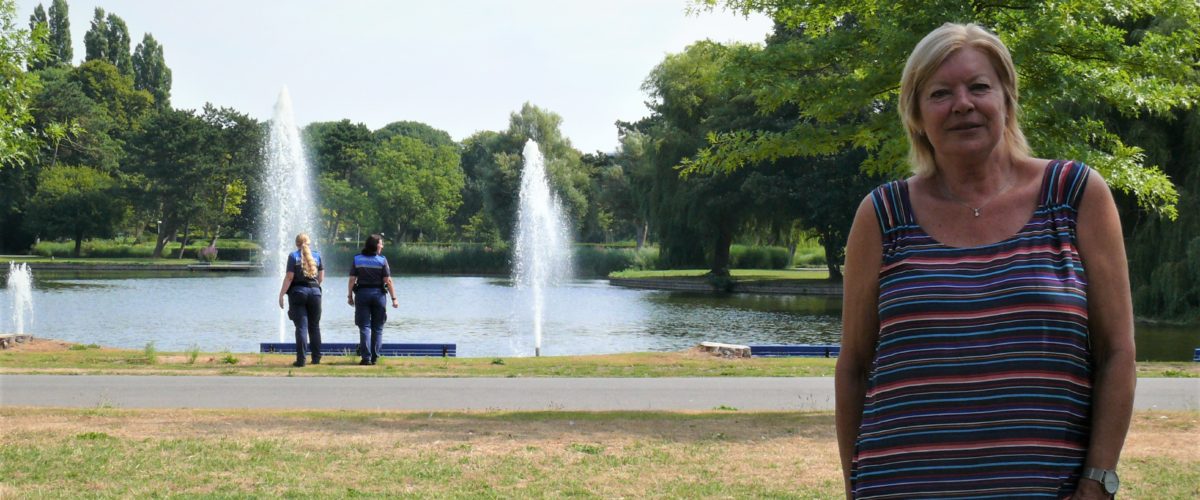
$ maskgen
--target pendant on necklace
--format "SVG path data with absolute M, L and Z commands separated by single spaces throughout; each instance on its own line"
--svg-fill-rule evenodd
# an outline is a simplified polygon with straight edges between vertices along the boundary
M 980 215 L 980 208 L 975 208 L 971 207 L 971 208 L 973 211 L 975 217 L 979 217 Z

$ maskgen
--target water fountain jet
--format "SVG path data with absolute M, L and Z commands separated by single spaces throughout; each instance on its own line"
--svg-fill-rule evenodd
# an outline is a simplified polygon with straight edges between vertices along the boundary
M 261 181 L 265 198 L 261 220 L 263 224 L 262 233 L 264 269 L 274 278 L 273 285 L 277 287 L 286 273 L 287 256 L 294 250 L 294 239 L 297 233 L 307 232 L 315 250 L 319 243 L 315 198 L 311 182 L 313 175 L 305 155 L 299 129 L 295 123 L 290 96 L 285 86 L 280 92 L 271 122 L 266 151 L 266 164 Z M 285 311 L 280 311 L 279 322 L 279 341 L 284 343 L 290 324 Z
M 524 166 L 522 172 L 519 196 L 518 222 L 515 243 L 515 280 L 518 290 L 528 291 L 532 304 L 532 325 L 535 347 L 535 356 L 540 356 L 542 341 L 546 289 L 568 280 L 571 275 L 571 244 L 569 228 L 559 201 L 549 187 L 544 160 L 535 141 L 528 139 L 523 150 Z
M 25 334 L 26 318 L 31 325 L 33 321 L 32 288 L 32 275 L 27 263 L 17 263 L 10 261 L 9 271 L 7 279 L 7 288 L 12 298 L 12 317 L 15 323 L 15 333 L 20 336 Z

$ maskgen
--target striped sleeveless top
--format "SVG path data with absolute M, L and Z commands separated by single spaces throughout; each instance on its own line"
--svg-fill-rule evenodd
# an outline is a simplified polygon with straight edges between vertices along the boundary
M 1055 161 L 1046 166 L 1037 208 L 1029 221 L 1012 237 L 994 244 L 962 248 L 945 246 L 924 232 L 912 215 L 906 180 L 879 186 L 871 195 L 883 234 L 883 256 L 879 279 L 879 336 L 867 389 L 851 477 L 856 498 L 956 498 L 1065 497 L 1075 490 L 1088 445 L 1092 384 L 1085 273 L 1075 242 L 1076 213 L 1090 170 L 1080 163 Z

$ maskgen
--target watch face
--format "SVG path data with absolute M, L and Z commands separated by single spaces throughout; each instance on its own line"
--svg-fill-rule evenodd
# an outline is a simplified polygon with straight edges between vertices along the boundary
M 1106 472 L 1104 476 L 1103 483 L 1105 489 L 1108 494 L 1112 495 L 1116 493 L 1118 489 L 1119 485 L 1119 480 L 1115 472 Z

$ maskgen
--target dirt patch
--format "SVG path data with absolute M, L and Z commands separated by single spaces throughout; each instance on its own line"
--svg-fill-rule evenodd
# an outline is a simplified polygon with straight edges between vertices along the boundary
M 11 352 L 49 352 L 68 351 L 72 346 L 80 344 L 58 340 L 34 337 L 30 340 L 22 342 L 11 342 L 4 351 Z

